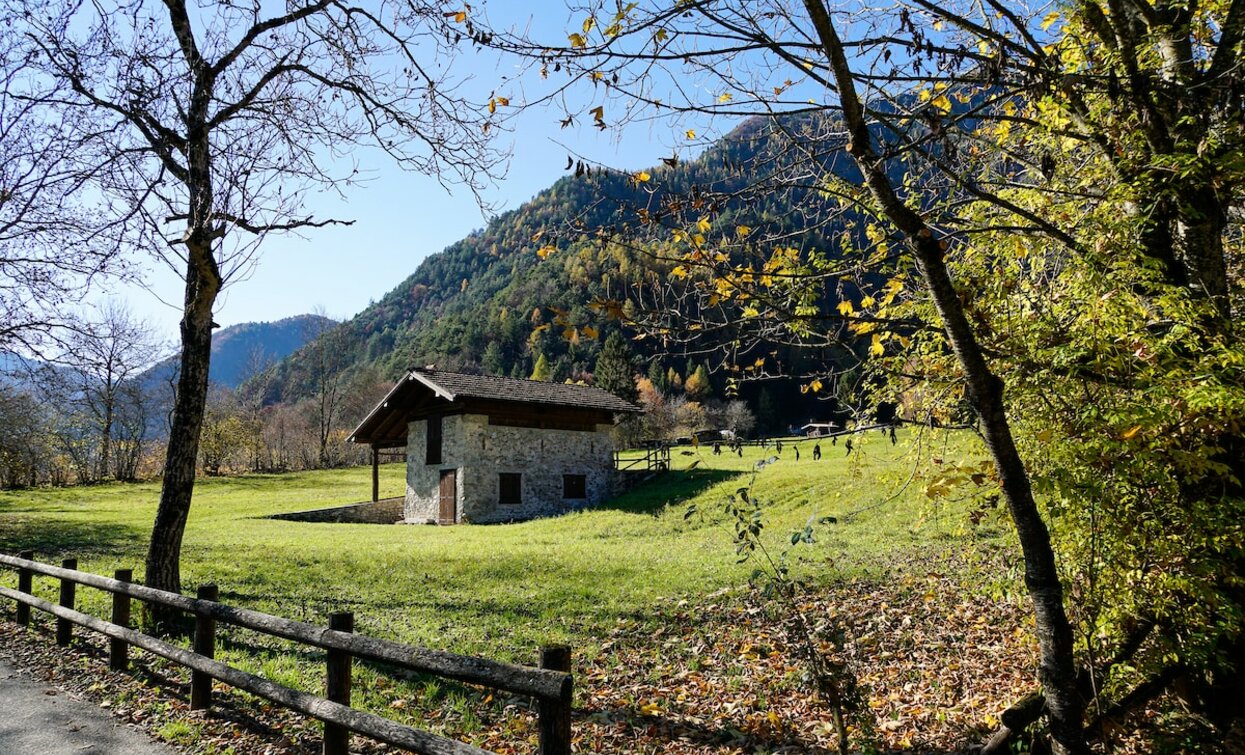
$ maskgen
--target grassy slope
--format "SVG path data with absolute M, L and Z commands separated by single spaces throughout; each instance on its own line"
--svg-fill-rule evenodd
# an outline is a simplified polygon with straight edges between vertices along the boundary
M 753 566 L 734 564 L 731 527 L 721 516 L 721 501 L 748 481 L 753 464 L 773 452 L 749 447 L 742 459 L 727 453 L 714 457 L 707 448 L 674 453 L 676 472 L 642 486 L 605 507 L 555 518 L 511 525 L 453 527 L 314 524 L 262 519 L 264 515 L 361 500 L 370 488 L 367 468 L 200 481 L 182 552 L 185 589 L 207 581 L 219 583 L 224 600 L 316 622 L 331 610 L 352 607 L 361 631 L 462 651 L 504 655 L 550 640 L 584 643 L 620 617 L 640 617 L 654 598 L 688 596 L 742 583 Z M 776 551 L 812 516 L 838 515 L 897 497 L 848 521 L 819 530 L 819 543 L 797 550 L 809 574 L 817 575 L 827 557 L 839 564 L 869 562 L 897 547 L 926 545 L 959 531 L 962 517 L 913 526 L 931 512 L 918 484 L 902 489 L 920 449 L 928 458 L 931 445 L 904 433 L 894 448 L 879 432 L 856 440 L 857 453 L 845 458 L 843 446 L 823 442 L 824 459 L 813 463 L 809 441 L 801 442 L 802 461 L 795 462 L 789 441 L 780 461 L 759 472 L 755 491 L 768 502 L 765 522 Z M 146 533 L 155 512 L 157 483 L 0 493 L 0 548 L 10 553 L 30 546 L 45 560 L 78 555 L 82 569 L 104 574 L 124 565 L 141 569 Z M 402 489 L 402 464 L 382 467 L 382 495 L 397 495 Z M 964 453 L 965 439 L 953 439 L 950 454 Z M 690 502 L 696 503 L 700 514 L 684 520 Z M 935 454 L 945 454 L 940 437 L 932 439 Z M 695 471 L 677 471 L 698 460 Z
M 700 596 L 745 583 L 755 564 L 735 562 L 731 524 L 721 515 L 723 499 L 749 481 L 754 464 L 774 452 L 750 446 L 740 458 L 703 449 L 675 451 L 675 470 L 599 509 L 520 524 L 452 527 L 315 524 L 262 519 L 268 514 L 356 502 L 370 490 L 369 468 L 200 481 L 182 552 L 184 588 L 211 581 L 220 585 L 222 601 L 319 623 L 333 610 L 354 610 L 358 632 L 462 652 L 531 663 L 541 643 L 570 642 L 580 662 L 625 663 L 602 645 L 621 626 L 659 637 L 657 605 L 686 597 L 693 607 Z M 989 545 L 998 533 L 983 527 L 967 532 L 963 503 L 935 508 L 921 495 L 932 456 L 954 461 L 977 455 L 970 438 L 903 434 L 895 447 L 880 432 L 857 438 L 850 459 L 843 446 L 822 442 L 823 460 L 811 461 L 812 443 L 802 440 L 800 463 L 788 441 L 781 458 L 758 473 L 754 490 L 765 501 L 766 537 L 775 554 L 790 548 L 791 535 L 812 518 L 835 515 L 839 523 L 817 528 L 817 543 L 792 549 L 794 573 L 825 582 L 861 568 L 896 566 L 911 551 Z M 0 551 L 34 548 L 44 562 L 77 555 L 82 569 L 106 574 L 119 567 L 141 567 L 159 487 L 156 483 L 0 493 Z M 322 656 L 244 631 L 229 630 L 217 657 L 290 686 L 317 693 L 322 685 Z M 457 686 L 419 678 L 400 686 L 419 704 L 402 711 L 398 719 L 421 726 L 450 726 L 437 709 L 447 703 L 464 709 L 453 729 L 468 736 L 479 727 Z M 366 665 L 356 672 L 356 705 L 387 713 L 396 689 Z M 403 487 L 403 465 L 382 467 L 382 495 L 397 495 Z M 108 615 L 103 594 L 80 589 L 80 604 L 98 616 Z M 55 600 L 52 580 L 36 580 L 38 593 Z M 15 574 L 6 570 L 0 582 L 15 584 Z M 693 502 L 699 513 L 684 518 Z

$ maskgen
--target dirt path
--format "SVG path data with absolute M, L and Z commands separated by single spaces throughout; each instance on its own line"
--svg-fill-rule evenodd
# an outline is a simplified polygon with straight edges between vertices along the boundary
M 104 711 L 92 704 L 75 699 L 53 686 L 34 680 L 4 660 L 0 660 L 0 706 L 4 710 L 0 720 L 0 752 L 30 755 L 173 755 L 173 750 L 155 742 L 139 731 L 119 725 Z

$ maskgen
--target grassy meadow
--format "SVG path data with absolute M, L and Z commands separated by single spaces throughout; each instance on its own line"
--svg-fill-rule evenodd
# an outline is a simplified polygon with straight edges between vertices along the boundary
M 992 548 L 1002 540 L 1000 527 L 968 525 L 968 501 L 934 504 L 925 495 L 928 476 L 945 464 L 977 460 L 980 450 L 970 435 L 905 429 L 895 444 L 881 431 L 856 436 L 850 457 L 843 444 L 821 440 L 822 460 L 812 460 L 813 443 L 787 441 L 780 456 L 771 448 L 745 447 L 742 458 L 726 450 L 716 457 L 708 447 L 673 449 L 673 470 L 596 509 L 526 523 L 445 527 L 305 523 L 266 519 L 267 515 L 362 501 L 370 496 L 370 468 L 199 480 L 184 542 L 182 575 L 186 591 L 206 582 L 218 583 L 222 601 L 312 622 L 324 622 L 329 611 L 354 610 L 358 632 L 439 648 L 529 663 L 542 643 L 569 642 L 580 659 L 596 657 L 609 630 L 621 624 L 644 625 L 657 602 L 697 601 L 720 590 L 745 585 L 755 563 L 736 563 L 732 522 L 723 514 L 723 502 L 740 487 L 752 485 L 753 497 L 762 500 L 765 541 L 774 557 L 789 550 L 794 574 L 817 583 L 889 568 L 900 554 L 951 547 L 958 551 Z M 30 547 L 43 562 L 76 555 L 83 570 L 104 574 L 131 566 L 139 579 L 160 485 L 154 483 L 0 492 L 0 550 L 11 553 Z M 222 646 L 222 657 L 287 684 L 318 692 L 322 661 L 310 653 L 291 652 L 285 643 L 236 631 Z M 404 487 L 404 464 L 381 467 L 381 496 L 400 495 Z M 816 543 L 791 546 L 792 534 L 826 516 L 838 521 L 815 525 Z M 80 602 L 97 615 L 106 616 L 104 595 L 82 588 Z M 356 693 L 366 706 L 372 691 L 364 671 Z M 51 580 L 36 580 L 45 595 L 54 600 Z M 7 571 L 0 580 L 14 586 L 15 574 Z

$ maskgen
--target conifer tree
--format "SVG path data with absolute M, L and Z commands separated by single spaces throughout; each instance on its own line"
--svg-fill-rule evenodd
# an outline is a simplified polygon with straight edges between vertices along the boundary
M 595 382 L 597 386 L 621 398 L 633 403 L 639 399 L 634 377 L 633 355 L 620 333 L 616 331 L 609 336 L 596 362 L 594 370 Z

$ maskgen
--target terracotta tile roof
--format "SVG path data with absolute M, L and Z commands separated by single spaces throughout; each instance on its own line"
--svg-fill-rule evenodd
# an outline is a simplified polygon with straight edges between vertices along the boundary
M 416 368 L 408 377 L 423 383 L 451 401 L 461 397 L 578 407 L 624 413 L 640 413 L 640 408 L 600 388 L 582 385 L 546 382 L 482 375 L 474 375 Z

